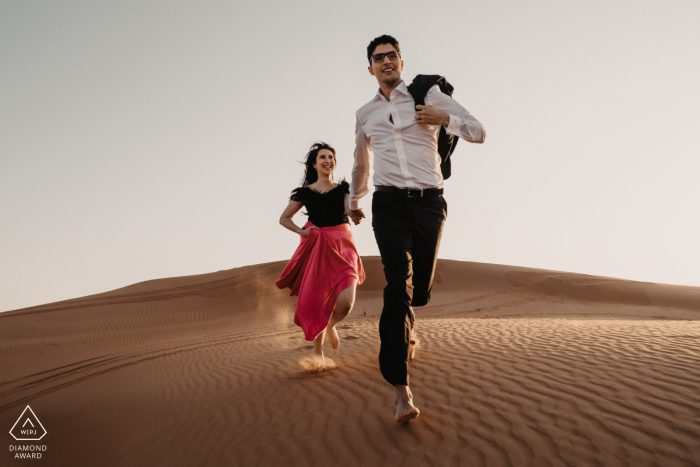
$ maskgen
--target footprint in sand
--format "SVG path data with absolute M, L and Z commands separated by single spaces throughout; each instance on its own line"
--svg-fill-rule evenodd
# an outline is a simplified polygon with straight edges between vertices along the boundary
M 358 339 L 360 339 L 356 336 L 347 336 L 342 339 L 348 340 Z

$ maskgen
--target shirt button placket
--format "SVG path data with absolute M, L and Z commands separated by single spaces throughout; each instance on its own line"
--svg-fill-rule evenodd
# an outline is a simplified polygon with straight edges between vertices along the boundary
M 389 102 L 388 106 L 392 117 L 394 126 L 393 133 L 400 169 L 404 177 L 405 187 L 412 188 L 414 187 L 414 179 L 408 168 L 408 164 L 401 134 L 402 124 L 398 110 L 392 102 Z

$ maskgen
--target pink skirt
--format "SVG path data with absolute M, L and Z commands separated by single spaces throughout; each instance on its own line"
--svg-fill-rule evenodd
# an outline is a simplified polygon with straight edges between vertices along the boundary
M 301 237 L 300 244 L 276 283 L 277 287 L 282 289 L 288 286 L 291 290 L 290 295 L 298 295 L 294 323 L 303 329 L 307 341 L 313 341 L 327 326 L 338 296 L 345 288 L 363 283 L 365 279 L 365 273 L 348 224 L 341 224 L 336 226 L 313 229 L 307 238 Z M 314 225 L 307 221 L 304 228 Z

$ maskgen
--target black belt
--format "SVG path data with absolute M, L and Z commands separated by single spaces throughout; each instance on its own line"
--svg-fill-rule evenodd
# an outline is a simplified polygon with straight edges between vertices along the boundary
M 443 188 L 413 189 L 403 188 L 398 188 L 391 186 L 375 186 L 375 191 L 391 193 L 411 198 L 418 197 L 433 197 L 442 196 L 443 192 L 444 192 Z

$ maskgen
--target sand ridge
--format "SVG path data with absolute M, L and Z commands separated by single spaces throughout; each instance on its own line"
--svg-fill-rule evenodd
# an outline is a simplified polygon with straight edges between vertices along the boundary
M 285 262 L 268 263 L 203 275 L 149 281 L 102 294 L 0 314 L 0 426 L 11 426 L 28 403 L 50 433 L 42 442 L 49 447 L 42 462 L 48 465 L 319 465 L 700 465 L 700 289 L 515 267 L 439 260 L 433 301 L 417 311 L 421 347 L 411 368 L 412 386 L 422 417 L 406 426 L 393 423 L 391 389 L 379 375 L 377 322 L 384 282 L 379 258 L 365 257 L 367 280 L 359 289 L 355 310 L 339 327 L 341 349 L 327 352 L 340 367 L 332 372 L 306 374 L 297 363 L 311 349 L 292 322 L 294 299 L 273 286 Z M 7 452 L 0 456 L 0 465 L 15 465 Z

